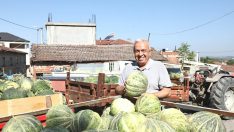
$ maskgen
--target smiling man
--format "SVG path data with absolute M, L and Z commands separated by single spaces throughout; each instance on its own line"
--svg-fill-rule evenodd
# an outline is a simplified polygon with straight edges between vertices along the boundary
M 148 80 L 148 85 L 146 93 L 149 94 L 153 94 L 159 98 L 164 98 L 170 95 L 171 88 L 170 88 L 172 85 L 170 80 L 169 75 L 164 64 L 158 61 L 153 61 L 155 60 L 150 59 L 151 55 L 151 49 L 148 41 L 141 39 L 139 39 L 135 41 L 133 50 L 136 61 L 132 63 L 127 65 L 123 71 L 120 78 L 118 87 L 116 87 L 116 93 L 119 94 L 124 94 L 125 85 L 124 87 L 124 85 L 127 78 L 130 73 L 137 70 L 143 72 L 141 73 L 145 74 Z

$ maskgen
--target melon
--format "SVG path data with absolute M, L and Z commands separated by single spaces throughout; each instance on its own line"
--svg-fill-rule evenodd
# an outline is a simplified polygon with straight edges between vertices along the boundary
M 133 103 L 127 99 L 123 98 L 118 98 L 116 99 L 115 99 L 112 103 L 110 107 L 110 111 L 111 115 L 115 116 L 117 114 L 120 112 L 133 112 L 135 111 L 135 107 Z
M 123 132 L 135 132 L 137 131 L 139 126 L 140 126 L 145 122 L 146 118 L 143 114 L 135 112 L 131 112 L 133 113 L 124 113 L 122 117 L 121 117 L 117 123 L 118 129 L 118 131 Z
M 69 130 L 63 127 L 53 127 L 49 128 L 48 127 L 44 128 L 41 132 L 69 132 Z
M 77 113 L 76 114 L 74 118 L 72 123 L 72 127 L 71 131 L 76 132 L 80 132 L 86 130 L 93 130 L 98 129 L 98 127 L 101 122 L 101 118 L 98 113 L 88 109 L 86 110 L 82 110 Z
M 103 117 L 104 116 L 109 116 L 110 114 L 110 109 L 111 111 L 110 107 L 106 107 L 103 111 L 101 116 Z
M 41 80 L 39 79 L 35 81 L 34 82 L 32 86 L 32 91 L 36 94 L 41 91 L 49 89 L 52 89 L 50 82 L 47 80 Z
M 15 116 L 10 119 L 5 125 L 2 130 L 2 132 L 42 132 L 40 131 L 44 128 L 43 127 L 40 121 L 35 117 L 31 115 L 21 115 L 19 116 Z
M 46 89 L 44 90 L 38 91 L 36 94 L 36 96 L 40 96 L 49 95 L 55 94 L 54 93 L 52 89 Z
M 145 122 L 141 125 L 140 124 L 136 132 L 175 132 L 175 131 L 170 125 L 163 121 L 158 120 L 149 118 L 147 118 Z
M 174 130 L 175 128 L 175 131 L 180 132 L 189 132 L 190 130 L 189 125 L 190 125 L 187 118 L 180 110 L 173 108 L 169 108 L 162 110 L 160 113 L 160 120 L 164 121 L 170 125 Z
M 217 114 L 205 111 L 199 111 L 201 112 L 197 112 L 193 114 L 189 117 L 189 120 L 191 128 L 191 132 L 198 132 L 202 131 L 211 132 L 226 132 L 225 126 L 224 125 L 219 115 L 217 115 Z
M 46 116 L 47 117 L 46 124 L 47 127 L 63 127 L 68 129 L 69 131 L 72 125 L 72 122 L 75 115 L 70 108 L 66 105 L 55 105 L 57 106 L 52 106 L 47 113 Z
M 147 77 L 141 72 L 139 71 L 135 71 L 131 73 L 127 78 L 126 82 L 125 82 L 126 84 L 125 89 L 126 87 L 126 91 L 125 95 L 129 97 L 136 97 L 141 95 L 141 94 L 146 92 L 148 85 L 148 81 Z
M 144 94 L 140 96 L 137 100 L 135 106 L 136 111 L 141 113 L 145 115 L 148 115 L 156 113 L 160 111 L 161 111 L 161 104 L 159 100 L 155 95 L 149 94 Z
M 117 125 L 119 124 L 117 124 L 120 119 L 123 115 L 125 113 L 122 112 L 120 112 L 114 116 L 109 125 L 109 129 L 112 130 L 118 130 L 118 126 Z
M 27 78 L 26 79 L 25 77 L 21 79 L 19 83 L 20 84 L 20 88 L 26 91 L 30 91 L 32 87 L 33 83 L 31 79 Z
M 5 90 L 2 95 L 1 99 L 4 100 L 12 99 L 21 98 L 27 97 L 27 93 L 24 91 L 20 89 L 10 88 L 6 90 Z

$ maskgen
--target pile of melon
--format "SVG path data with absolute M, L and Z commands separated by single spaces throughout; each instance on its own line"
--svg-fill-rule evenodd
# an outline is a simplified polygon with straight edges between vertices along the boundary
M 103 110 L 103 113 L 100 114 L 92 110 L 88 109 L 81 110 L 75 113 L 66 105 L 60 105 L 54 106 L 50 108 L 46 115 L 46 126 L 43 127 L 40 123 L 35 117 L 28 115 L 17 116 L 12 118 L 7 122 L 2 131 L 5 132 L 17 131 L 28 132 L 71 132 L 138 132 L 203 132 L 203 131 L 210 132 L 225 132 L 225 128 L 219 116 L 213 113 L 203 111 L 195 113 L 188 117 L 183 114 L 180 110 L 173 108 L 162 109 L 160 102 L 156 96 L 147 94 L 143 94 L 137 99 L 135 104 L 128 100 L 129 99 L 121 98 L 115 99 L 110 106 Z
M 38 79 L 37 80 L 33 80 L 29 78 L 26 78 L 24 75 L 20 74 L 19 75 L 15 75 L 12 79 L 0 79 L 0 100 L 4 100 L 20 98 L 35 96 L 39 96 L 46 95 L 54 94 L 54 90 L 53 92 L 50 82 L 51 81 Z

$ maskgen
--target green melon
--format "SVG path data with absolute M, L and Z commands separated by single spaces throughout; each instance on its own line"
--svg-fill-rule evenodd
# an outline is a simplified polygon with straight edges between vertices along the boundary
M 49 128 L 48 127 L 44 128 L 41 132 L 69 132 L 69 130 L 63 127 L 53 127 Z
M 102 118 L 104 116 L 109 116 L 110 114 L 110 109 L 111 111 L 110 107 L 106 107 L 103 111 L 102 116 L 101 114 Z
M 189 125 L 190 125 L 187 118 L 180 110 L 173 108 L 167 108 L 169 109 L 165 109 L 160 112 L 160 120 L 164 121 L 170 125 L 173 129 L 175 129 L 176 132 L 189 132 L 190 130 Z
M 125 113 L 122 112 L 120 112 L 114 116 L 109 125 L 109 129 L 112 130 L 118 130 L 118 122 L 123 115 Z
M 44 128 L 43 127 L 40 121 L 35 117 L 31 115 L 22 115 L 20 116 L 15 116 L 10 119 L 5 125 L 2 130 L 2 132 L 42 132 L 40 131 Z
M 120 112 L 133 112 L 135 111 L 135 107 L 133 103 L 127 99 L 123 98 L 118 98 L 114 100 L 111 105 L 110 110 L 111 115 L 115 115 L 119 113 Z
M 15 88 L 16 89 L 20 87 L 21 86 L 17 83 L 12 81 L 5 81 L 3 85 L 3 91 L 4 91 L 11 88 Z
M 86 130 L 93 130 L 98 129 L 98 127 L 101 122 L 101 118 L 98 113 L 95 112 L 91 110 L 87 109 L 88 110 L 82 110 L 77 113 L 76 114 L 73 120 L 71 131 L 76 132 L 80 132 Z
M 214 113 L 203 111 L 199 111 L 201 112 L 197 112 L 193 114 L 189 117 L 190 127 L 191 125 L 191 132 L 204 132 L 202 131 L 211 132 L 226 132 L 225 126 L 224 125 L 219 115 L 218 115 Z
M 30 91 L 32 87 L 33 83 L 33 81 L 31 80 L 32 79 L 26 78 L 25 77 L 21 79 L 19 83 L 20 84 L 20 88 L 26 91 Z
M 159 120 L 148 118 L 147 118 L 145 122 L 141 125 L 140 124 L 136 132 L 175 132 L 175 131 L 170 125 L 165 122 Z
M 36 96 L 40 96 L 49 95 L 55 94 L 54 93 L 52 89 L 46 89 L 44 90 L 38 91 L 36 94 Z
M 123 132 L 135 132 L 137 131 L 139 126 L 140 126 L 145 122 L 146 118 L 143 114 L 135 112 L 131 112 L 133 113 L 124 113 L 122 117 L 121 117 L 117 123 L 118 129 L 118 131 Z
M 72 122 L 75 115 L 70 108 L 66 105 L 58 105 L 51 107 L 47 113 L 46 116 L 47 117 L 46 124 L 47 127 L 62 127 L 66 128 L 70 130 L 71 126 L 72 126 Z
M 136 111 L 141 113 L 145 115 L 148 115 L 156 113 L 160 111 L 161 111 L 161 104 L 159 100 L 155 95 L 149 94 L 144 94 L 140 96 L 137 100 L 135 106 Z
M 126 91 L 125 95 L 131 97 L 136 97 L 141 95 L 141 94 L 146 92 L 148 84 L 148 80 L 147 78 L 142 72 L 138 71 L 135 71 L 131 73 L 127 78 L 126 83 L 125 81 L 126 85 Z
M 41 80 L 39 79 L 35 81 L 34 82 L 32 86 L 32 91 L 36 94 L 41 91 L 45 90 L 52 89 L 50 82 L 47 80 Z
M 112 121 L 113 117 L 113 116 L 108 115 L 110 116 L 105 116 L 101 117 L 101 121 L 97 128 L 97 130 L 108 130 L 109 128 L 110 122 Z
M 24 91 L 20 89 L 10 88 L 6 90 L 5 90 L 2 95 L 1 99 L 4 100 L 12 99 L 21 98 L 27 97 L 27 93 Z

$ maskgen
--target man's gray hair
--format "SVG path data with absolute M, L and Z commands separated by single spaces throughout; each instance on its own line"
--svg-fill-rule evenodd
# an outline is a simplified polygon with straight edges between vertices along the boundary
M 146 43 L 149 47 L 149 48 L 151 51 L 151 47 L 149 41 L 145 39 L 136 39 L 134 43 L 134 47 L 135 49 L 135 44 L 139 42 L 141 42 Z

